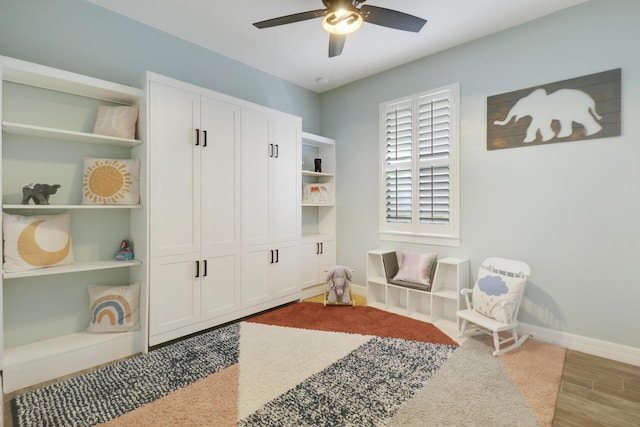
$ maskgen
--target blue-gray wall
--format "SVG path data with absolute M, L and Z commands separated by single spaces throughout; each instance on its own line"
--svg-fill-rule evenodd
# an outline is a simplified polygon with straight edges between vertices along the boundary
M 513 257 L 529 262 L 533 271 L 521 319 L 528 324 L 640 348 L 640 309 L 640 280 L 636 267 L 639 258 L 640 178 L 640 127 L 636 124 L 640 113 L 640 55 L 636 54 L 640 28 L 635 21 L 640 14 L 640 3 L 635 0 L 596 0 L 326 93 L 319 95 L 122 17 L 82 0 L 0 0 L 0 54 L 127 84 L 138 84 L 146 69 L 303 117 L 304 130 L 336 138 L 338 159 L 338 261 L 357 270 L 356 283 L 364 284 L 365 251 L 380 247 L 437 251 L 441 256 L 452 255 L 470 258 L 474 277 L 480 261 L 487 256 Z M 461 84 L 462 245 L 457 248 L 380 243 L 377 232 L 378 182 L 378 103 L 455 82 Z M 621 67 L 623 83 L 623 128 L 622 137 L 486 152 L 486 98 L 491 95 Z
M 0 55 L 13 57 L 115 82 L 139 87 L 147 70 L 171 77 L 302 117 L 305 131 L 317 133 L 319 125 L 318 95 L 314 93 L 238 62 L 114 13 L 83 0 L 0 0 Z
M 482 259 L 491 255 L 527 260 L 533 270 L 521 316 L 523 322 L 564 332 L 640 348 L 640 278 L 637 267 L 640 262 L 640 168 L 637 163 L 640 156 L 640 58 L 638 54 L 640 3 L 636 0 L 592 0 L 584 4 L 395 69 L 321 95 L 321 134 L 337 139 L 338 260 L 357 269 L 357 282 L 364 283 L 366 251 L 377 248 L 409 249 L 470 258 L 473 278 Z M 381 102 L 455 82 L 461 82 L 461 247 L 453 248 L 381 242 L 378 238 L 378 107 Z M 488 96 L 616 68 L 622 68 L 622 133 L 621 137 L 492 151 L 486 151 L 486 100 Z

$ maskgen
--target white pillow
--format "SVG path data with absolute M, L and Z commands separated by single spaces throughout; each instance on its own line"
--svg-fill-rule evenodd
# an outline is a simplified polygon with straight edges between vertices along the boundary
M 26 216 L 3 213 L 4 259 L 3 268 L 4 272 L 14 272 L 37 269 L 44 267 L 67 265 L 74 263 L 70 230 L 70 213 L 59 214 L 55 215 Z
M 393 280 L 411 282 L 429 286 L 431 283 L 432 274 L 435 268 L 437 257 L 436 253 L 424 253 L 403 252 L 401 265 Z
M 84 162 L 83 185 L 83 195 L 82 204 L 113 205 L 134 205 L 139 203 L 140 197 L 140 185 L 139 181 L 140 169 L 139 159 L 119 159 L 93 158 L 85 157 Z
M 88 285 L 90 308 L 89 315 L 90 313 L 89 325 L 86 331 L 99 333 L 106 332 L 122 332 L 140 330 L 139 315 L 139 303 L 140 283 L 135 283 L 127 286 L 116 286 Z
M 503 301 L 520 301 L 523 295 L 526 282 L 526 278 L 517 278 L 501 275 L 480 267 L 477 280 L 474 286 L 472 296 L 473 308 L 480 313 L 501 322 L 505 322 L 505 318 L 504 311 L 499 304 Z
M 134 139 L 135 135 L 136 125 L 138 117 L 138 106 L 99 106 L 93 133 L 108 136 L 130 139 Z

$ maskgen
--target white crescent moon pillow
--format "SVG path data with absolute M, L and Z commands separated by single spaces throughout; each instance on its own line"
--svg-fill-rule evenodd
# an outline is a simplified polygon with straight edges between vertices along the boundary
M 4 272 L 16 272 L 54 266 L 73 264 L 74 260 L 71 241 L 70 226 L 70 213 L 51 215 L 25 216 L 10 214 L 3 212 L 4 259 L 3 266 Z

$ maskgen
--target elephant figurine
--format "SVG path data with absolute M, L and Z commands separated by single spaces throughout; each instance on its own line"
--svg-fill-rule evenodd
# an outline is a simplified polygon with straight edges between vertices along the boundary
M 350 268 L 342 265 L 336 265 L 330 269 L 327 277 L 328 293 L 327 301 L 329 304 L 342 303 L 346 304 L 351 303 L 351 298 L 349 290 L 349 283 L 352 279 L 352 272 Z
M 526 132 L 524 143 L 534 142 L 539 130 L 543 141 L 549 141 L 555 136 L 560 138 L 572 136 L 573 131 L 573 121 L 580 124 L 585 128 L 586 137 L 597 133 L 603 128 L 595 119 L 599 120 L 603 118 L 596 112 L 595 103 L 592 97 L 582 91 L 574 89 L 560 89 L 548 95 L 544 88 L 538 88 L 528 95 L 518 100 L 513 106 L 504 120 L 494 120 L 494 125 L 502 126 L 507 124 L 515 117 L 516 121 L 525 116 L 531 116 L 531 122 Z M 560 123 L 560 129 L 556 135 L 551 125 L 555 119 Z
M 22 189 L 23 195 L 22 204 L 28 205 L 30 200 L 33 199 L 35 205 L 48 205 L 50 195 L 55 194 L 61 186 L 57 184 L 53 185 L 43 184 L 35 184 L 31 183 L 26 185 Z

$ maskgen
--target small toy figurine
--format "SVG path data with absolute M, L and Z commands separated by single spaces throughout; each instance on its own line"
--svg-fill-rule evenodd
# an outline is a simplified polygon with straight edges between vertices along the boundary
M 116 252 L 116 259 L 119 260 L 132 260 L 134 257 L 133 247 L 130 241 L 128 240 L 122 240 L 121 244 L 120 245 L 120 250 Z
M 42 184 L 36 184 L 30 183 L 22 187 L 23 195 L 22 204 L 28 205 L 30 200 L 33 199 L 35 205 L 49 205 L 49 196 L 56 193 L 57 189 L 61 187 L 61 185 L 55 184 L 56 185 Z

